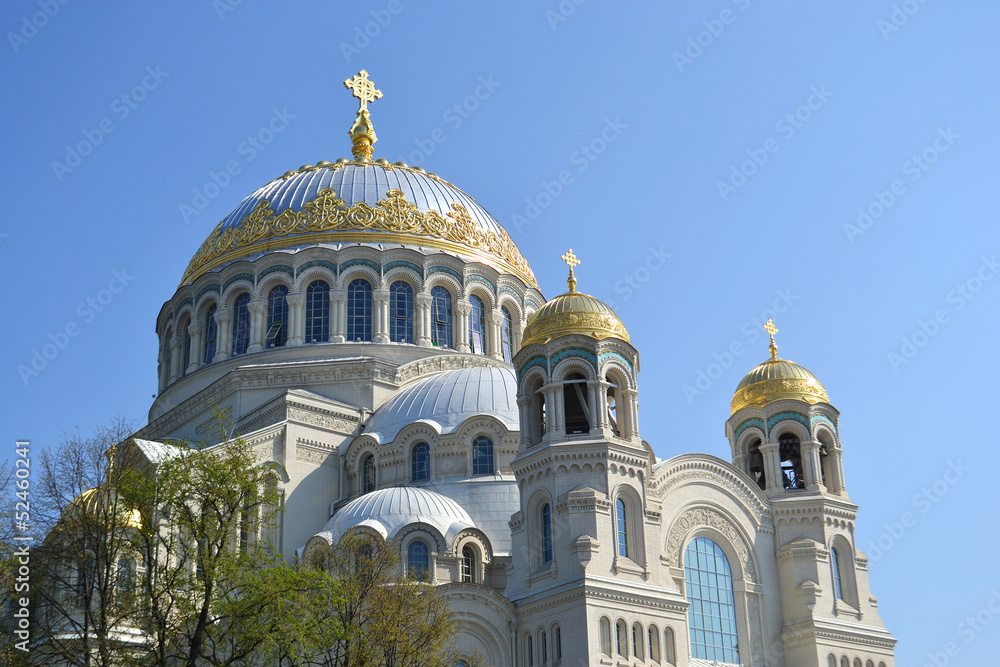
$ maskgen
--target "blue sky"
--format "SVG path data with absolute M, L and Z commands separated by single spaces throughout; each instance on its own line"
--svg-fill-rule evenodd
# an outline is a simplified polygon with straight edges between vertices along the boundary
M 997 89 L 999 4 L 965 1 L 800 3 L 716 0 L 696 3 L 527 2 L 477 3 L 357 2 L 47 2 L 6 0 L 0 7 L 0 74 L 6 94 L 0 139 L 7 212 L 0 220 L 5 342 L 0 351 L 3 447 L 22 437 L 44 447 L 78 426 L 84 434 L 116 413 L 143 420 L 156 388 L 155 316 L 208 232 L 248 193 L 289 169 L 349 155 L 347 133 L 357 105 L 340 82 L 365 67 L 385 97 L 371 106 L 379 156 L 422 165 L 476 197 L 512 234 L 549 297 L 563 290 L 567 247 L 580 256 L 579 288 L 613 304 L 641 353 L 640 430 L 661 458 L 695 450 L 729 458 L 723 431 L 732 392 L 744 373 L 768 356 L 761 323 L 774 316 L 780 354 L 814 371 L 841 412 L 848 490 L 860 509 L 856 543 L 869 554 L 872 585 L 885 622 L 898 639 L 897 664 L 920 665 L 955 642 L 949 664 L 987 664 L 1000 652 L 1000 620 L 981 612 L 1000 588 L 1000 573 L 989 564 L 1000 545 L 993 475 L 996 459 L 991 437 L 973 428 L 997 412 L 1000 188 L 996 186 L 1000 107 Z M 25 373 L 47 344 L 50 360 Z

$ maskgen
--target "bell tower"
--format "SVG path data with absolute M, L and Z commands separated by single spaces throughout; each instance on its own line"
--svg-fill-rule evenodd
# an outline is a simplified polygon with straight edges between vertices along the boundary
M 739 384 L 731 402 L 731 417 L 726 423 L 726 436 L 730 443 L 733 463 L 756 483 L 770 501 L 775 524 L 775 542 L 784 630 L 782 637 L 785 665 L 828 667 L 831 655 L 839 663 L 842 648 L 852 647 L 892 666 L 894 640 L 884 627 L 868 582 L 868 559 L 855 543 L 856 506 L 850 501 L 844 477 L 838 411 L 831 405 L 825 388 L 813 374 L 801 366 L 778 357 L 775 336 L 777 328 L 770 319 L 763 327 L 770 336 L 770 358 L 752 369 Z

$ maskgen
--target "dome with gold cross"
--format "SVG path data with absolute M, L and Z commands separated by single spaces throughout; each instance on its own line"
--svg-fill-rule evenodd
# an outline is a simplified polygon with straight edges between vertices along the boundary
M 771 357 L 751 370 L 740 382 L 734 394 L 731 404 L 731 413 L 734 414 L 743 408 L 752 406 L 761 407 L 777 400 L 790 399 L 801 400 L 811 404 L 830 402 L 825 388 L 811 372 L 795 363 L 777 357 L 777 349 L 773 335 L 779 331 L 770 319 L 763 327 L 770 335 L 769 349 Z
M 181 280 L 182 285 L 234 261 L 272 251 L 326 243 L 348 243 L 401 244 L 456 254 L 485 264 L 502 273 L 511 273 L 530 287 L 538 287 L 530 267 L 505 229 L 473 198 L 449 182 L 419 167 L 373 158 L 373 144 L 377 141 L 367 104 L 382 97 L 364 71 L 343 83 L 361 103 L 350 131 L 353 159 L 341 158 L 333 162 L 323 161 L 291 170 L 254 191 L 217 225 L 191 260 Z
M 568 292 L 555 297 L 542 306 L 534 315 L 525 328 L 522 347 L 535 343 L 543 343 L 551 339 L 572 334 L 582 334 L 598 339 L 613 337 L 629 342 L 629 336 L 622 322 L 609 306 L 592 296 L 576 291 L 576 280 L 573 268 L 581 263 L 571 249 L 561 258 L 569 265 Z

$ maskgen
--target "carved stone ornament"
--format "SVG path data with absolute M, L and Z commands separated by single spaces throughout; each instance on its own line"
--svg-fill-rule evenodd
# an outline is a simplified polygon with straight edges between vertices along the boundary
M 686 511 L 675 520 L 668 537 L 666 549 L 670 559 L 676 559 L 677 567 L 683 567 L 683 561 L 680 549 L 682 541 L 693 530 L 699 527 L 710 527 L 726 537 L 730 545 L 736 552 L 746 580 L 755 581 L 755 570 L 752 558 L 748 548 L 739 532 L 730 520 L 715 510 L 704 508 L 697 508 Z

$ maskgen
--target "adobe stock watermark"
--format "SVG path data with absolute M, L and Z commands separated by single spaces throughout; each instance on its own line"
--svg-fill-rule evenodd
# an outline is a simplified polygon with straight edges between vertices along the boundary
M 371 44 L 392 21 L 394 16 L 400 15 L 404 8 L 401 0 L 390 0 L 383 9 L 370 11 L 372 20 L 366 22 L 361 26 L 355 26 L 353 33 L 353 38 L 350 43 L 341 41 L 339 47 L 347 63 L 350 63 L 352 58 L 360 53 Z
M 844 223 L 843 229 L 850 243 L 854 245 L 856 238 L 868 231 L 907 191 L 906 183 L 901 179 L 894 179 L 886 190 L 874 190 L 872 202 L 857 208 L 857 217 L 854 223 Z M 952 126 L 937 129 L 937 135 L 930 145 L 919 153 L 914 154 L 901 165 L 901 172 L 911 183 L 915 183 L 937 162 L 939 158 L 951 148 L 960 136 L 953 131 Z
M 212 7 L 220 21 L 224 21 L 227 14 L 234 12 L 237 8 L 243 4 L 243 0 L 213 0 Z
M 735 22 L 737 15 L 733 10 L 727 8 L 721 11 L 717 18 L 709 19 L 701 22 L 705 29 L 698 32 L 693 37 L 689 35 L 686 40 L 686 45 L 682 51 L 674 51 L 672 55 L 673 60 L 679 72 L 683 73 L 685 67 L 694 63 L 724 32 L 727 26 Z M 732 0 L 733 4 L 737 6 L 741 11 L 745 11 L 750 5 L 750 0 Z
M 14 626 L 14 634 L 18 641 L 13 644 L 17 650 L 28 652 L 30 644 L 30 544 L 33 538 L 30 534 L 32 523 L 30 507 L 30 441 L 20 440 L 15 442 L 14 478 L 13 482 L 14 506 L 13 521 L 18 535 L 13 536 L 12 540 L 18 543 L 12 553 L 10 563 L 16 566 L 13 591 L 17 596 L 12 595 L 7 609 L 13 610 Z
M 927 0 L 903 0 L 905 1 L 893 5 L 888 20 L 880 18 L 876 24 L 886 42 L 892 33 L 899 31 L 908 21 L 913 16 L 929 1 Z
M 781 136 L 781 140 L 770 137 L 763 141 L 761 147 L 746 149 L 747 158 L 737 166 L 731 164 L 731 172 L 728 180 L 718 180 L 715 187 L 724 203 L 749 181 L 781 146 L 781 141 L 788 141 L 811 119 L 814 113 L 822 108 L 833 94 L 827 90 L 825 84 L 810 86 L 810 92 L 803 104 L 779 118 L 774 125 L 774 129 Z
M 912 497 L 911 504 L 918 512 L 918 514 L 908 511 L 902 513 L 898 521 L 883 524 L 884 531 L 873 541 L 869 541 L 866 553 L 871 563 L 881 560 L 905 535 L 907 531 L 917 525 L 918 515 L 924 515 L 931 511 L 972 468 L 963 464 L 960 459 L 947 461 L 948 467 L 940 477 L 924 487 Z
M 31 379 L 39 376 L 41 372 L 67 348 L 73 338 L 79 336 L 82 331 L 82 326 L 93 322 L 99 313 L 104 311 L 135 277 L 124 269 L 111 271 L 111 277 L 106 286 L 79 303 L 75 311 L 78 319 L 72 319 L 54 333 L 50 332 L 47 336 L 48 341 L 39 348 L 33 348 L 28 362 L 17 365 L 17 371 L 24 385 L 28 386 Z
M 208 207 L 211 201 L 219 196 L 231 183 L 233 177 L 241 173 L 244 164 L 249 164 L 274 141 L 276 135 L 281 133 L 296 116 L 287 111 L 287 106 L 280 109 L 274 108 L 271 118 L 267 123 L 238 144 L 235 151 L 244 160 L 229 159 L 219 171 L 209 170 L 206 180 L 202 186 L 193 188 L 193 196 L 189 203 L 183 202 L 179 204 L 179 212 L 186 225 Z
M 909 335 L 902 337 L 900 347 L 887 353 L 887 360 L 894 372 L 898 372 L 901 365 L 907 364 L 940 333 L 942 327 L 950 322 L 952 313 L 960 311 L 983 289 L 984 285 L 994 278 L 1000 269 L 996 254 L 989 258 L 983 255 L 979 266 L 971 276 L 948 291 L 945 296 L 946 307 L 938 308 L 928 319 L 918 319 L 915 330 Z
M 485 77 L 479 76 L 477 80 L 477 84 L 472 93 L 453 105 L 445 109 L 442 115 L 442 120 L 453 131 L 459 129 L 464 122 L 470 118 L 472 114 L 480 108 L 481 103 L 489 99 L 502 84 L 494 80 L 492 74 Z M 415 150 L 409 153 L 408 158 L 398 156 L 397 161 L 407 162 L 411 165 L 420 165 L 428 157 L 434 153 L 438 145 L 445 143 L 449 137 L 444 127 L 438 127 L 433 130 L 424 138 L 414 140 Z
M 551 181 L 543 180 L 540 184 L 540 191 L 532 197 L 526 197 L 523 213 L 513 213 L 510 218 L 513 226 L 519 232 L 539 218 L 544 210 L 548 208 L 576 179 L 572 170 L 564 169 L 559 171 Z M 614 143 L 629 126 L 621 121 L 617 115 L 614 119 L 606 118 L 603 128 L 594 138 L 571 153 L 569 161 L 578 174 L 586 171 L 597 158 L 605 152 L 610 144 Z
M 696 370 L 694 383 L 683 385 L 682 390 L 689 404 L 693 404 L 695 398 L 704 394 L 722 377 L 747 350 L 746 344 L 755 342 L 764 335 L 763 330 L 764 323 L 787 311 L 800 297 L 793 294 L 790 288 L 775 290 L 776 297 L 770 307 L 764 309 L 759 316 L 752 317 L 741 325 L 740 330 L 744 337 L 733 341 L 720 352 L 712 353 L 713 361 Z
M 15 54 L 19 53 L 20 48 L 25 45 L 38 34 L 40 30 L 47 26 L 51 20 L 60 12 L 62 6 L 69 4 L 70 0 L 40 0 L 36 3 L 40 10 L 28 16 L 22 16 L 18 32 L 9 31 L 7 35 L 10 45 Z
M 955 633 L 967 646 L 988 628 L 1000 613 L 1000 590 L 993 588 L 990 592 L 991 596 L 984 605 L 974 614 L 970 614 L 956 626 Z M 962 647 L 958 641 L 952 640 L 944 644 L 941 651 L 928 653 L 928 661 L 924 663 L 922 667 L 945 667 L 951 664 L 952 660 L 961 654 Z
M 575 13 L 578 7 L 586 2 L 586 0 L 561 0 L 554 9 L 546 10 L 544 15 L 550 27 L 553 31 L 557 30 L 559 24 L 567 21 L 569 17 Z
M 83 138 L 74 145 L 66 145 L 66 154 L 63 162 L 53 160 L 52 168 L 56 177 L 59 182 L 81 165 L 86 157 L 93 153 L 94 149 L 104 141 L 105 137 L 117 129 L 111 117 L 105 117 L 92 129 L 82 130 Z M 120 121 L 126 120 L 132 113 L 170 74 L 160 69 L 160 65 L 146 67 L 145 74 L 137 85 L 114 99 L 110 104 L 110 112 Z
M 672 254 L 664 251 L 664 245 L 655 246 L 649 246 L 646 258 L 631 270 L 623 274 L 622 278 L 614 284 L 614 292 L 623 296 L 620 302 L 610 299 L 606 301 L 607 305 L 613 309 L 617 308 L 621 304 L 629 300 L 650 280 L 652 276 L 664 266 Z

